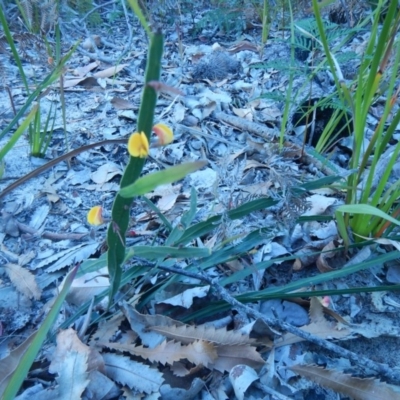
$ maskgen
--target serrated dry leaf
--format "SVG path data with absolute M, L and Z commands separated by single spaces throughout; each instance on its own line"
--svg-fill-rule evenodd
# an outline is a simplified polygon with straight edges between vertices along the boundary
M 158 392 L 164 380 L 162 373 L 155 369 L 151 368 L 146 365 L 131 360 L 127 357 L 121 356 L 114 354 L 103 354 L 103 358 L 105 363 L 105 367 L 107 376 L 116 381 L 135 389 L 140 392 L 148 393 Z
M 41 268 L 53 262 L 55 262 L 52 266 L 47 269 L 47 272 L 54 272 L 67 266 L 85 260 L 95 253 L 100 244 L 97 243 L 83 243 L 85 244 L 80 244 L 68 249 L 59 252 L 45 259 L 31 269 L 36 269 Z M 54 261 L 59 260 L 56 262 Z
M 222 345 L 250 344 L 255 343 L 255 340 L 250 338 L 239 331 L 229 331 L 225 328 L 217 329 L 215 327 L 202 325 L 198 326 L 184 325 L 180 326 L 151 326 L 147 328 L 157 332 L 158 332 L 171 339 L 185 343 L 190 343 L 196 340 L 204 340 L 215 344 Z
M 23 266 L 24 266 L 29 263 L 30 263 L 30 261 L 36 257 L 36 255 L 35 251 L 31 250 L 32 251 L 26 252 L 18 256 L 18 265 Z
M 91 399 L 96 400 L 96 399 L 100 400 L 104 400 L 109 399 L 118 398 L 120 391 L 116 383 L 102 373 L 98 371 L 94 370 L 89 373 L 89 379 L 90 381 L 87 387 L 87 391 L 92 395 Z M 89 395 L 85 398 L 89 399 Z
M 192 368 L 188 369 L 187 367 L 187 363 L 185 364 L 181 362 L 174 362 L 172 366 L 170 368 L 174 375 L 182 377 L 185 376 L 194 374 L 199 372 L 203 367 L 203 365 L 197 365 Z
M 353 377 L 340 371 L 328 370 L 318 366 L 312 365 L 297 365 L 290 367 L 291 370 L 303 376 L 312 380 L 322 386 L 330 388 L 337 392 L 341 393 L 356 400 L 376 400 L 380 399 L 385 400 L 396 400 L 400 398 L 400 387 L 393 386 L 372 378 L 364 379 Z
M 98 328 L 92 336 L 89 343 L 91 344 L 95 344 L 97 339 L 100 339 L 104 343 L 108 342 L 114 335 L 119 328 L 120 325 L 125 318 L 125 317 L 121 312 L 114 314 L 112 318 L 108 319 L 109 320 L 104 319 L 99 323 Z
M 190 362 L 197 365 L 201 364 L 207 367 L 209 363 L 214 362 L 217 356 L 217 352 L 215 348 L 211 343 L 203 341 L 196 341 L 186 346 L 174 341 L 164 341 L 164 342 L 152 349 L 142 346 L 136 346 L 131 344 L 109 343 L 100 342 L 99 345 L 103 345 L 111 349 L 128 352 L 133 355 L 139 356 L 152 362 L 159 362 L 164 365 L 168 364 L 171 365 L 179 360 L 186 359 Z
M 62 370 L 58 372 L 59 376 L 57 380 L 59 385 L 57 399 L 63 400 L 80 399 L 82 394 L 89 382 L 87 368 L 87 353 L 85 353 L 74 351 L 67 353 L 64 359 Z
M 122 310 L 129 322 L 132 330 L 138 334 L 141 340 L 143 345 L 153 348 L 162 343 L 166 337 L 154 331 L 148 331 L 151 327 L 159 325 L 168 326 L 184 326 L 185 324 L 162 315 L 147 315 L 141 314 L 135 310 L 132 306 L 124 302 L 121 307 Z
M 36 282 L 35 277 L 32 273 L 25 268 L 13 263 L 8 263 L 3 265 L 10 280 L 17 290 L 24 295 L 30 299 L 34 298 L 35 300 L 39 300 L 41 296 L 41 290 L 38 286 Z
M 87 369 L 88 371 L 97 370 L 104 371 L 104 364 L 101 356 L 97 350 L 82 343 L 73 329 L 69 328 L 69 329 L 60 331 L 57 336 L 57 344 L 56 349 L 52 356 L 48 372 L 60 374 L 64 368 L 65 360 L 68 355 L 72 352 L 86 354 L 86 359 L 88 364 Z
M 249 345 L 234 345 L 230 346 L 217 346 L 217 350 L 218 356 L 214 364 L 209 366 L 210 370 L 212 368 L 216 369 L 221 372 L 229 371 L 237 365 L 241 364 L 249 366 L 255 369 L 262 367 L 265 363 L 264 359 L 261 356 L 257 351 L 256 348 Z

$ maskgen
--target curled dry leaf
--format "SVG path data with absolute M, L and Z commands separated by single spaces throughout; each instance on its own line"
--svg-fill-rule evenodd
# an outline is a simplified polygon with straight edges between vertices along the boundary
M 236 396 L 238 400 L 244 400 L 246 391 L 251 384 L 255 381 L 259 379 L 257 374 L 255 370 L 246 365 L 237 365 L 229 372 L 229 379 L 232 384 Z
M 338 246 L 337 241 L 330 241 L 322 250 L 323 252 L 319 255 L 316 261 L 316 264 L 320 272 L 324 273 L 336 270 L 336 268 L 335 268 L 330 265 L 328 260 L 333 259 L 339 255 L 339 254 L 336 250 Z

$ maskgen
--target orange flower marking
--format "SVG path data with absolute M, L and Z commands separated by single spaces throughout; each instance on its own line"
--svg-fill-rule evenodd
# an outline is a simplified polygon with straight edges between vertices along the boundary
M 99 225 L 103 224 L 104 222 L 102 215 L 102 207 L 100 206 L 93 206 L 89 211 L 87 215 L 87 220 L 90 225 L 98 226 Z
M 166 145 L 174 141 L 174 136 L 172 131 L 167 125 L 160 123 L 153 126 L 153 130 L 156 134 L 158 137 L 159 141 L 159 145 Z
M 144 158 L 148 156 L 149 152 L 149 143 L 147 138 L 144 132 L 134 132 L 130 137 L 128 143 L 128 150 L 129 154 L 133 157 L 137 157 Z

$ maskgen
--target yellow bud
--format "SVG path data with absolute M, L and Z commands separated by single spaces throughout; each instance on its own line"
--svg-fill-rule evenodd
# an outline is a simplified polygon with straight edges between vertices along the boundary
M 147 138 L 144 132 L 139 133 L 138 131 L 130 136 L 128 143 L 128 150 L 129 154 L 133 157 L 137 157 L 144 158 L 148 156 L 149 150 L 149 143 Z
M 153 130 L 156 134 L 158 137 L 160 146 L 161 145 L 166 145 L 174 141 L 174 136 L 172 131 L 167 125 L 160 123 L 153 126 Z
M 87 215 L 87 222 L 91 225 L 97 226 L 103 224 L 104 222 L 102 215 L 102 207 L 100 206 L 93 206 L 89 211 Z

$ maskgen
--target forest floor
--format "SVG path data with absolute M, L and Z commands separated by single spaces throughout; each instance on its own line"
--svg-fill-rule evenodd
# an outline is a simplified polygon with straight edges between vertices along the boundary
M 189 12 L 166 9 L 175 18 L 163 24 L 165 43 L 161 81 L 185 94 L 164 93 L 158 98 L 155 121 L 170 125 L 176 137 L 172 145 L 152 148 L 143 172 L 147 173 L 181 162 L 206 159 L 209 166 L 178 183 L 161 187 L 146 196 L 174 226 L 180 225 L 182 215 L 190 209 L 193 190 L 197 193 L 195 223 L 216 215 L 224 216 L 215 229 L 191 243 L 214 252 L 227 238 L 240 237 L 259 231 L 264 235 L 255 248 L 230 261 L 212 265 L 207 274 L 221 280 L 247 270 L 246 274 L 226 287 L 233 296 L 287 285 L 375 257 L 373 250 L 337 254 L 330 260 L 315 254 L 338 242 L 338 233 L 333 219 L 298 223 L 299 216 L 332 215 L 335 207 L 343 203 L 343 194 L 325 188 L 293 195 L 293 188 L 334 174 L 330 168 L 320 164 L 307 144 L 303 154 L 304 127 L 299 117 L 312 92 L 313 100 L 331 95 L 335 85 L 324 68 L 305 86 L 313 63 L 318 64 L 321 55 L 300 46 L 292 60 L 289 30 L 272 22 L 267 44 L 261 47 L 261 25 L 253 12 L 240 19 L 234 11 L 220 27 L 211 17 L 210 8 Z M 28 138 L 23 136 L 6 157 L 6 168 L 0 183 L 1 220 L 0 231 L 0 359 L 4 359 L 39 327 L 71 266 L 100 257 L 106 249 L 106 225 L 95 229 L 85 220 L 89 208 L 100 204 L 108 218 L 128 155 L 125 144 L 104 143 L 87 151 L 77 151 L 74 156 L 24 180 L 27 175 L 50 160 L 91 143 L 127 139 L 135 129 L 143 86 L 148 40 L 137 19 L 109 2 L 99 9 L 103 23 L 89 29 L 88 16 L 61 19 L 63 53 L 80 39 L 81 43 L 69 62 L 63 78 L 66 118 L 64 128 L 59 84 L 54 85 L 40 100 L 42 116 L 56 111 L 53 137 L 45 159 L 31 158 Z M 254 319 L 234 307 L 211 317 L 192 319 L 190 324 L 224 330 L 220 344 L 234 353 L 246 350 L 250 354 L 227 362 L 219 352 L 220 361 L 191 358 L 180 348 L 168 349 L 171 358 L 135 353 L 132 357 L 122 356 L 116 345 L 154 343 L 142 332 L 134 331 L 139 322 L 149 330 L 147 315 L 168 315 L 177 322 L 206 307 L 215 297 L 202 291 L 198 281 L 174 282 L 142 308 L 136 311 L 134 306 L 152 285 L 161 285 L 167 275 L 158 272 L 125 290 L 120 307 L 109 314 L 104 300 L 94 308 L 92 319 L 82 332 L 83 317 L 74 324 L 64 325 L 79 308 L 108 289 L 107 270 L 99 270 L 96 275 L 76 282 L 54 327 L 52 337 L 43 348 L 20 393 L 19 399 L 60 398 L 61 369 L 68 369 L 68 353 L 80 341 L 104 359 L 86 372 L 83 382 L 70 377 L 69 385 L 83 398 L 99 399 L 116 398 L 134 398 L 145 398 L 226 399 L 345 399 L 358 394 L 345 386 L 358 387 L 362 399 L 369 392 L 383 393 L 390 385 L 355 378 L 372 377 L 400 385 L 346 357 L 284 333 L 254 327 Z M 327 339 L 398 374 L 400 343 L 399 294 L 375 292 L 332 296 L 327 305 L 324 299 L 263 300 L 251 306 L 270 318 L 279 318 L 321 339 Z M 164 246 L 166 238 L 159 216 L 140 198 L 133 203 L 128 246 Z M 395 260 L 308 288 L 318 290 L 368 287 L 400 283 L 400 264 Z M 4 129 L 15 115 L 9 99 L 18 110 L 28 98 L 6 44 L 0 58 L 5 85 L 0 89 L 0 130 Z M 32 86 L 44 79 L 50 70 L 44 44 L 38 36 L 24 32 L 15 24 L 10 25 Z M 351 80 L 369 35 L 368 26 L 351 32 L 351 37 L 340 50 L 342 66 Z M 158 389 L 136 386 L 109 369 L 119 364 L 131 368 L 132 360 L 160 375 Z M 338 175 L 345 176 L 352 146 L 346 137 L 329 151 L 329 161 Z M 276 205 L 233 221 L 227 217 L 229 211 L 255 199 L 275 199 Z M 284 152 L 279 152 L 279 139 L 289 81 L 288 65 L 296 66 Z M 332 114 L 321 108 L 316 117 L 317 130 L 310 144 L 316 144 L 319 129 Z M 242 382 L 236 382 L 231 366 L 238 364 L 250 367 Z M 333 45 L 351 30 L 346 23 L 334 27 Z M 226 332 L 239 331 L 249 340 L 240 345 Z M 314 25 L 300 13 L 295 22 L 305 30 Z M 176 330 L 169 344 L 192 345 L 178 339 L 180 325 L 173 325 Z M 371 132 L 382 106 L 378 103 L 371 111 Z M 297 364 L 318 365 L 318 370 L 295 370 Z M 266 269 L 251 270 L 256 263 L 272 261 Z M 143 261 L 138 257 L 130 260 L 129 269 Z M 147 316 L 134 321 L 132 314 L 138 311 Z M 23 181 L 11 190 L 6 188 L 22 177 Z M 186 267 L 189 261 L 176 259 L 174 263 Z M 62 350 L 61 340 L 71 343 Z M 16 16 L 16 9 L 11 9 L 8 16 Z

